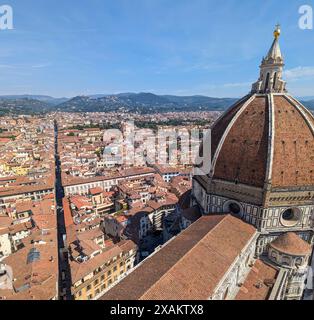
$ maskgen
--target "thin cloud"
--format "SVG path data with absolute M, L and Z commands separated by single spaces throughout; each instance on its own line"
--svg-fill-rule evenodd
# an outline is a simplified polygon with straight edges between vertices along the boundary
M 14 65 L 2 64 L 0 64 L 0 68 L 3 69 L 9 69 L 16 68 Z
M 43 68 L 48 67 L 52 64 L 48 63 L 42 63 L 44 64 L 40 64 L 32 65 L 31 67 L 36 69 L 37 68 Z
M 7 64 L 0 64 L 0 68 L 3 69 L 30 69 L 28 68 L 38 69 L 47 67 L 51 65 L 50 63 L 41 63 L 43 64 L 26 65 L 17 65 L 11 64 L 13 65 Z
M 234 65 L 230 64 L 211 63 L 200 63 L 196 64 L 187 66 L 184 68 L 183 69 L 184 72 L 188 72 L 201 70 L 208 71 L 215 71 L 227 68 L 230 68 Z
M 294 81 L 295 80 L 302 79 L 306 78 L 306 79 L 310 78 L 314 78 L 314 67 L 312 66 L 306 66 L 304 67 L 300 66 L 298 67 L 286 70 L 284 73 L 284 77 L 288 80 Z
M 250 87 L 248 86 L 252 85 L 253 82 L 240 82 L 236 83 L 228 83 L 221 85 L 226 88 L 241 87 Z
M 239 97 L 247 93 L 251 88 L 251 86 L 254 81 L 250 81 L 246 82 L 242 82 L 224 83 L 221 84 L 203 83 L 196 86 L 184 89 L 178 90 L 173 90 L 172 94 L 183 95 L 202 95 L 216 97 Z

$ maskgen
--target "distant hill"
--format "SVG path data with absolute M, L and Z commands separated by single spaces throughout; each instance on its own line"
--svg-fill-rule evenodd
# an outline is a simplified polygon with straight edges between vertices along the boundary
M 295 97 L 300 101 L 309 101 L 314 100 L 314 96 L 306 96 L 302 97 Z
M 305 101 L 300 101 L 302 104 L 308 108 L 314 113 L 314 98 L 313 100 Z
M 0 98 L 0 115 L 17 114 L 25 114 L 27 115 L 43 113 L 51 111 L 54 107 L 50 104 L 46 102 L 28 98 L 20 98 L 16 99 L 12 98 L 8 99 Z
M 171 111 L 181 112 L 186 111 L 224 111 L 238 99 L 234 98 L 216 98 L 197 95 L 192 96 L 157 95 L 150 93 L 120 93 L 122 94 L 104 95 L 100 94 L 91 96 L 77 96 L 71 99 L 63 98 L 54 98 L 49 96 L 37 95 L 22 95 L 0 96 L 0 115 L 9 114 L 33 114 L 44 113 L 52 111 L 75 112 L 100 112 L 119 111 L 143 113 L 172 112 Z M 303 104 L 313 111 L 314 109 L 314 99 L 312 100 L 301 100 Z
M 23 95 L 6 95 L 0 96 L 0 101 L 3 100 L 12 100 L 27 99 L 36 100 L 40 101 L 45 102 L 52 105 L 58 105 L 70 99 L 68 98 L 55 98 L 50 96 L 44 95 L 30 95 L 27 94 Z
M 237 100 L 232 98 L 214 98 L 203 96 L 183 96 L 161 95 L 157 95 L 150 93 L 124 93 L 120 94 L 112 95 L 77 96 L 59 105 L 56 109 L 71 112 L 94 112 L 122 110 L 130 112 L 149 113 L 161 112 L 178 111 L 217 110 L 224 110 Z

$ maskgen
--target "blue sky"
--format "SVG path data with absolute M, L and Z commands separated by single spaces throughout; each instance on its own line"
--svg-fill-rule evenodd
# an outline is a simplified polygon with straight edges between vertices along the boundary
M 274 25 L 278 22 L 282 25 L 281 47 L 286 63 L 286 75 L 289 91 L 298 96 L 314 96 L 314 30 L 301 30 L 298 26 L 299 15 L 298 10 L 305 1 L 248 0 L 102 0 L 0 0 L 0 4 L 10 4 L 14 11 L 14 30 L 0 30 L 0 94 L 46 94 L 58 97 L 85 94 L 131 92 L 151 92 L 159 94 L 193 95 L 198 94 L 220 97 L 238 97 L 249 92 L 251 84 L 258 78 L 258 66 L 271 44 Z

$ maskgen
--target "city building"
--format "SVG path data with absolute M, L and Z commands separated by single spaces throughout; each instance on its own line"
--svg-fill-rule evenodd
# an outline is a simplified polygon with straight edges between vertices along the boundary
M 137 246 L 130 240 L 125 240 L 117 242 L 112 241 L 103 230 L 102 225 L 102 221 L 99 215 L 93 206 L 95 202 L 101 199 L 99 190 L 92 189 L 90 193 L 92 198 L 87 198 L 83 196 L 73 196 L 68 199 L 63 198 L 63 209 L 65 220 L 66 233 L 65 244 L 65 248 L 63 251 L 64 258 L 68 260 L 70 272 L 71 286 L 71 295 L 74 300 L 91 300 L 104 293 L 115 283 L 127 274 L 135 266 L 137 251 Z
M 13 224 L 13 220 L 7 220 L 7 227 L 0 226 L 0 300 L 55 300 L 59 299 L 59 278 L 57 228 L 56 207 L 53 199 L 46 198 L 41 201 L 32 202 L 30 218 L 28 222 Z
M 314 182 L 313 169 L 314 147 L 314 117 L 299 101 L 288 94 L 285 83 L 282 79 L 284 63 L 279 44 L 280 29 L 277 25 L 274 35 L 274 40 L 260 67 L 260 76 L 257 82 L 253 84 L 251 93 L 238 101 L 217 120 L 211 130 L 212 155 L 206 155 L 212 159 L 212 167 L 210 173 L 199 174 L 193 177 L 193 183 L 190 206 L 198 208 L 203 216 L 178 235 L 169 240 L 163 247 L 145 260 L 127 277 L 122 280 L 101 298 L 108 300 L 130 299 L 175 300 L 204 299 L 221 300 L 226 299 L 247 300 L 297 300 L 302 299 L 309 262 L 313 246 Z

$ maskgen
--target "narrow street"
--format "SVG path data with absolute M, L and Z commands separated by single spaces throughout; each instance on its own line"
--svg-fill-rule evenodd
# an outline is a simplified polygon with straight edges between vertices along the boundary
M 55 158 L 56 178 L 55 189 L 56 193 L 57 215 L 58 234 L 59 268 L 59 293 L 60 299 L 71 300 L 71 278 L 70 270 L 66 253 L 64 253 L 64 241 L 66 238 L 66 232 L 62 201 L 64 194 L 61 181 L 61 174 L 60 161 L 58 151 L 58 129 L 56 120 L 54 124 L 55 140 Z

